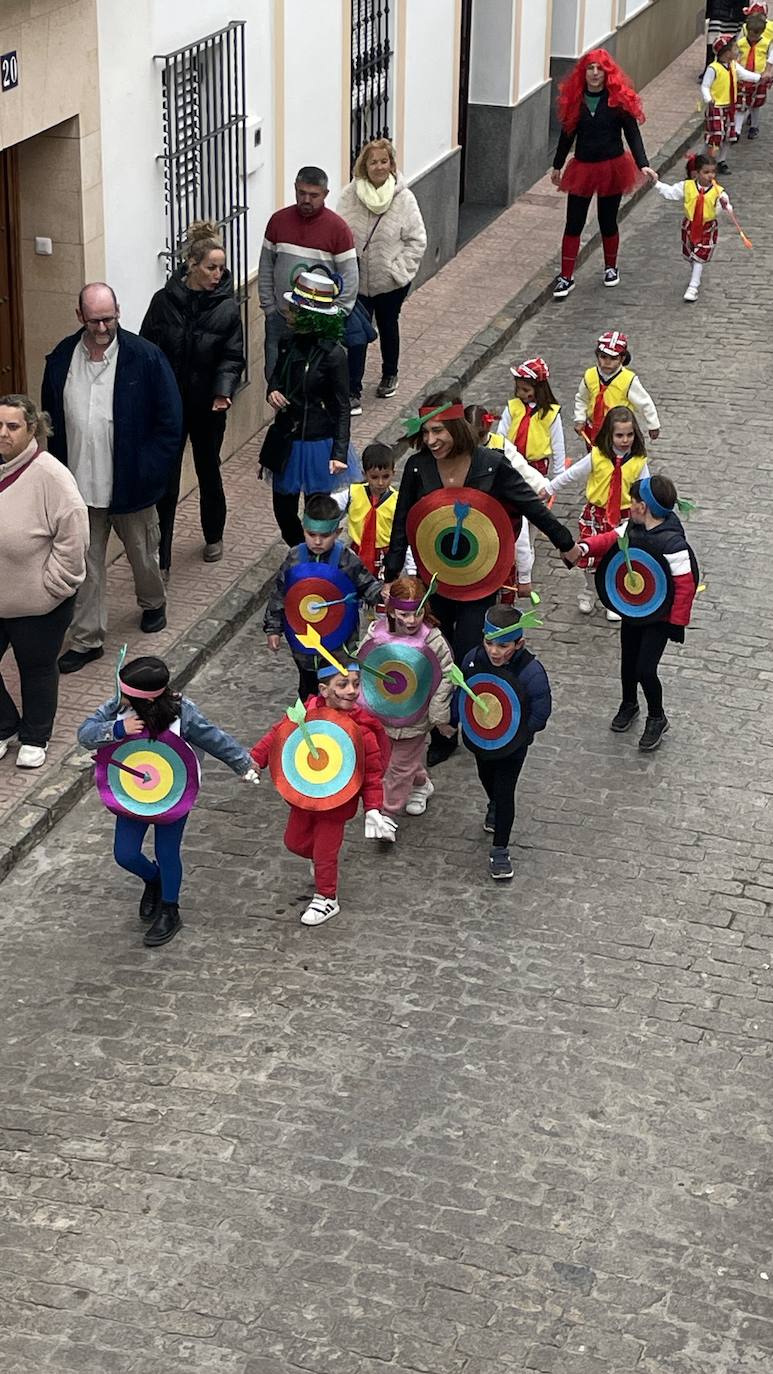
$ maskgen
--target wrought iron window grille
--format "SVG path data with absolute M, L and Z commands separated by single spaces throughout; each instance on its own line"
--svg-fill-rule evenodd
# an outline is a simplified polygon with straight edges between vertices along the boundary
M 363 146 L 373 138 L 391 138 L 392 67 L 391 10 L 389 0 L 352 0 L 351 83 L 351 162 L 352 166 Z

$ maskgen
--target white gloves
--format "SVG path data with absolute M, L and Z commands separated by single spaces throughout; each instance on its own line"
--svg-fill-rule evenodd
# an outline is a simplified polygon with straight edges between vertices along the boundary
M 243 781 L 257 785 L 260 783 L 260 772 L 251 767 L 242 777 Z
M 370 810 L 365 813 L 365 839 L 375 839 L 395 843 L 396 837 L 397 823 L 389 817 L 376 810 Z

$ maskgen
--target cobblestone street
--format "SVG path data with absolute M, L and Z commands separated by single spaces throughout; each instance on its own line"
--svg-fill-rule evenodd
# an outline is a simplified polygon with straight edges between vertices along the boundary
M 515 882 L 502 891 L 488 880 L 481 794 L 466 750 L 433 775 L 438 790 L 424 819 L 404 818 L 394 853 L 364 846 L 361 817 L 349 826 L 340 916 L 316 931 L 297 924 L 309 893 L 307 867 L 280 846 L 286 809 L 267 779 L 257 792 L 213 762 L 186 834 L 182 933 L 163 951 L 143 949 L 135 882 L 111 863 L 112 819 L 90 795 L 0 885 L 3 925 L 0 1177 L 0 1369 L 5 1374 L 414 1374 L 759 1374 L 773 1367 L 771 1151 L 773 731 L 770 724 L 773 614 L 762 534 L 773 514 L 766 439 L 773 355 L 768 274 L 773 250 L 769 111 L 761 140 L 734 151 L 727 187 L 755 250 L 746 253 L 726 220 L 697 305 L 682 304 L 687 275 L 679 250 L 679 209 L 650 194 L 623 228 L 620 289 L 603 292 L 598 253 L 580 268 L 576 293 L 539 313 L 466 395 L 498 409 L 510 393 L 509 361 L 541 353 L 548 357 L 573 456 L 572 397 L 602 327 L 628 331 L 636 369 L 660 408 L 662 431 L 651 456 L 699 506 L 688 526 L 705 582 L 684 647 L 669 646 L 663 673 L 671 731 L 657 755 L 639 756 L 634 733 L 613 737 L 607 724 L 618 703 L 616 627 L 576 610 L 576 581 L 541 540 L 535 572 L 546 627 L 530 636 L 552 679 L 555 716 L 530 755 L 519 792 Z M 288 655 L 269 663 L 256 619 L 197 678 L 187 692 L 211 719 L 251 744 L 291 699 L 294 678 Z M 573 526 L 583 499 L 563 496 L 557 509 Z

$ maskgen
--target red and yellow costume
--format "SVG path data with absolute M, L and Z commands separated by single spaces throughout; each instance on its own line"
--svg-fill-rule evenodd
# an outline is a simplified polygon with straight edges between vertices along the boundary
M 397 490 L 391 487 L 376 497 L 372 496 L 366 481 L 351 486 L 347 520 L 347 526 L 352 548 L 371 574 L 382 579 L 384 559 L 389 546 L 397 501 Z
M 756 42 L 751 43 L 746 27 L 737 41 L 740 54 L 737 71 L 738 83 L 737 102 L 740 108 L 749 110 L 761 108 L 765 103 L 771 83 L 770 77 L 766 75 L 766 69 L 772 58 L 771 47 L 773 43 L 773 21 L 768 21 L 762 35 Z M 754 72 L 760 75 L 762 79 L 756 84 L 744 80 L 744 70 Z
M 718 237 L 717 207 L 721 203 L 725 209 L 729 203 L 723 187 L 716 182 L 706 188 L 701 187 L 693 178 L 684 181 L 684 216 L 681 228 L 683 256 L 689 261 L 710 262 Z

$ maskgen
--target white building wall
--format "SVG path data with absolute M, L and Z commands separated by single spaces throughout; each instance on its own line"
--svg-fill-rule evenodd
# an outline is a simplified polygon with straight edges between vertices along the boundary
M 470 56 L 470 100 L 475 104 L 504 106 L 511 103 L 514 21 L 514 0 L 475 0 L 473 11 Z M 544 0 L 533 0 L 538 6 Z
M 550 0 L 521 0 L 521 21 L 519 27 L 520 44 L 519 65 L 518 98 L 522 99 L 532 91 L 542 85 L 547 78 L 546 57 L 549 51 L 551 8 Z M 559 9 L 562 1 L 558 0 Z
M 579 52 L 579 31 L 580 5 L 579 0 L 555 0 L 552 16 L 552 31 L 551 52 L 554 57 L 573 57 Z
M 457 0 L 411 0 L 406 7 L 405 51 L 406 55 L 406 80 L 403 141 L 404 151 L 404 173 L 409 181 L 436 164 L 457 144 L 456 113 L 458 102 L 458 72 L 455 57 L 456 52 L 455 33 L 457 21 Z
M 345 171 L 348 179 L 349 103 L 348 32 L 343 31 L 346 7 L 338 0 L 284 0 L 284 70 L 283 205 L 293 201 L 293 185 L 296 172 L 304 164 L 320 165 L 328 174 L 331 189 L 328 204 L 335 206 Z M 282 130 L 278 128 L 274 133 L 282 140 Z M 344 129 L 347 146 L 344 150 Z
M 613 28 L 613 0 L 586 0 L 584 32 L 582 36 L 580 51 L 585 51 L 608 36 Z

